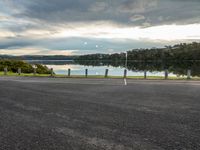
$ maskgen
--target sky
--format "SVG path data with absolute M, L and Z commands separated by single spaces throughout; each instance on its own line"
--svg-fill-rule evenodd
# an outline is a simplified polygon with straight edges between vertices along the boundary
M 0 54 L 17 55 L 74 55 L 98 53 L 112 53 L 125 51 L 138 48 L 164 47 L 166 45 L 171 45 L 186 42 L 200 42 L 200 0 L 0 0 Z

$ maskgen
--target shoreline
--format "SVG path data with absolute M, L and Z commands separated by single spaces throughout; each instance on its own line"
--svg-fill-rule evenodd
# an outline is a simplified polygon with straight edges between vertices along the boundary
M 84 75 L 72 75 L 68 76 L 68 75 L 55 74 L 52 76 L 49 74 L 37 74 L 35 75 L 31 73 L 21 73 L 21 75 L 18 75 L 18 73 L 14 73 L 8 72 L 7 76 L 6 74 L 5 76 L 3 72 L 0 72 L 0 77 L 37 77 L 54 78 L 72 78 L 87 79 L 124 79 L 124 77 L 122 76 L 110 76 L 106 77 L 103 75 L 88 75 L 87 77 Z M 186 77 L 170 77 L 169 75 L 168 79 L 164 79 L 166 78 L 163 76 L 147 76 L 147 78 L 144 78 L 144 76 L 127 76 L 126 79 L 141 80 L 179 80 L 188 81 L 190 80 L 195 81 L 200 81 L 200 77 L 192 77 L 189 79 L 185 76 Z

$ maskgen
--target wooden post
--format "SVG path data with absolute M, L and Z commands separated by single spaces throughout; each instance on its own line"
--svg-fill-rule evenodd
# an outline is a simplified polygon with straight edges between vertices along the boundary
M 127 77 L 127 69 L 125 69 L 124 72 L 124 79 L 128 78 Z
M 4 75 L 7 75 L 8 69 L 6 68 L 4 68 Z
M 68 77 L 72 76 L 71 75 L 71 69 L 68 69 Z
M 191 70 L 189 68 L 187 71 L 187 79 L 191 79 Z
M 33 71 L 34 76 L 35 76 L 37 72 L 35 67 L 34 69 L 34 73 Z
M 53 68 L 51 68 L 51 77 L 53 77 Z
M 18 75 L 21 75 L 21 68 L 18 68 Z
M 108 71 L 110 70 L 106 69 L 105 72 L 105 78 L 109 77 L 108 76 Z
M 144 70 L 144 79 L 147 79 L 147 72 L 148 71 Z
M 165 69 L 165 80 L 169 79 L 168 78 L 168 69 Z
M 88 69 L 85 69 L 85 76 L 87 79 L 88 75 Z

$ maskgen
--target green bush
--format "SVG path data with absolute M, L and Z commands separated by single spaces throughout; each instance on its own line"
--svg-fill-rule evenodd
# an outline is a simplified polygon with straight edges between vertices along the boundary
M 19 60 L 14 60 L 0 59 L 0 71 L 3 71 L 6 66 L 8 70 L 8 71 L 16 73 L 18 70 L 18 68 L 21 68 L 22 73 L 33 73 L 34 71 L 34 69 L 32 65 L 26 62 Z M 45 66 L 38 64 L 34 65 L 37 67 L 36 70 L 37 73 L 40 74 L 48 74 L 52 73 L 50 71 L 50 69 L 49 69 Z
M 51 70 L 46 66 L 39 64 L 34 65 L 36 66 L 36 72 L 39 74 L 51 74 Z

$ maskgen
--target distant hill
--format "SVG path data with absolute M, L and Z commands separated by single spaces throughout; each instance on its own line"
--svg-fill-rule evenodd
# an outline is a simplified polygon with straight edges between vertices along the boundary
M 28 55 L 20 56 L 4 55 L 0 55 L 0 59 L 9 59 L 24 60 L 73 60 L 79 56 L 72 56 L 56 55 L 51 56 L 39 55 Z

